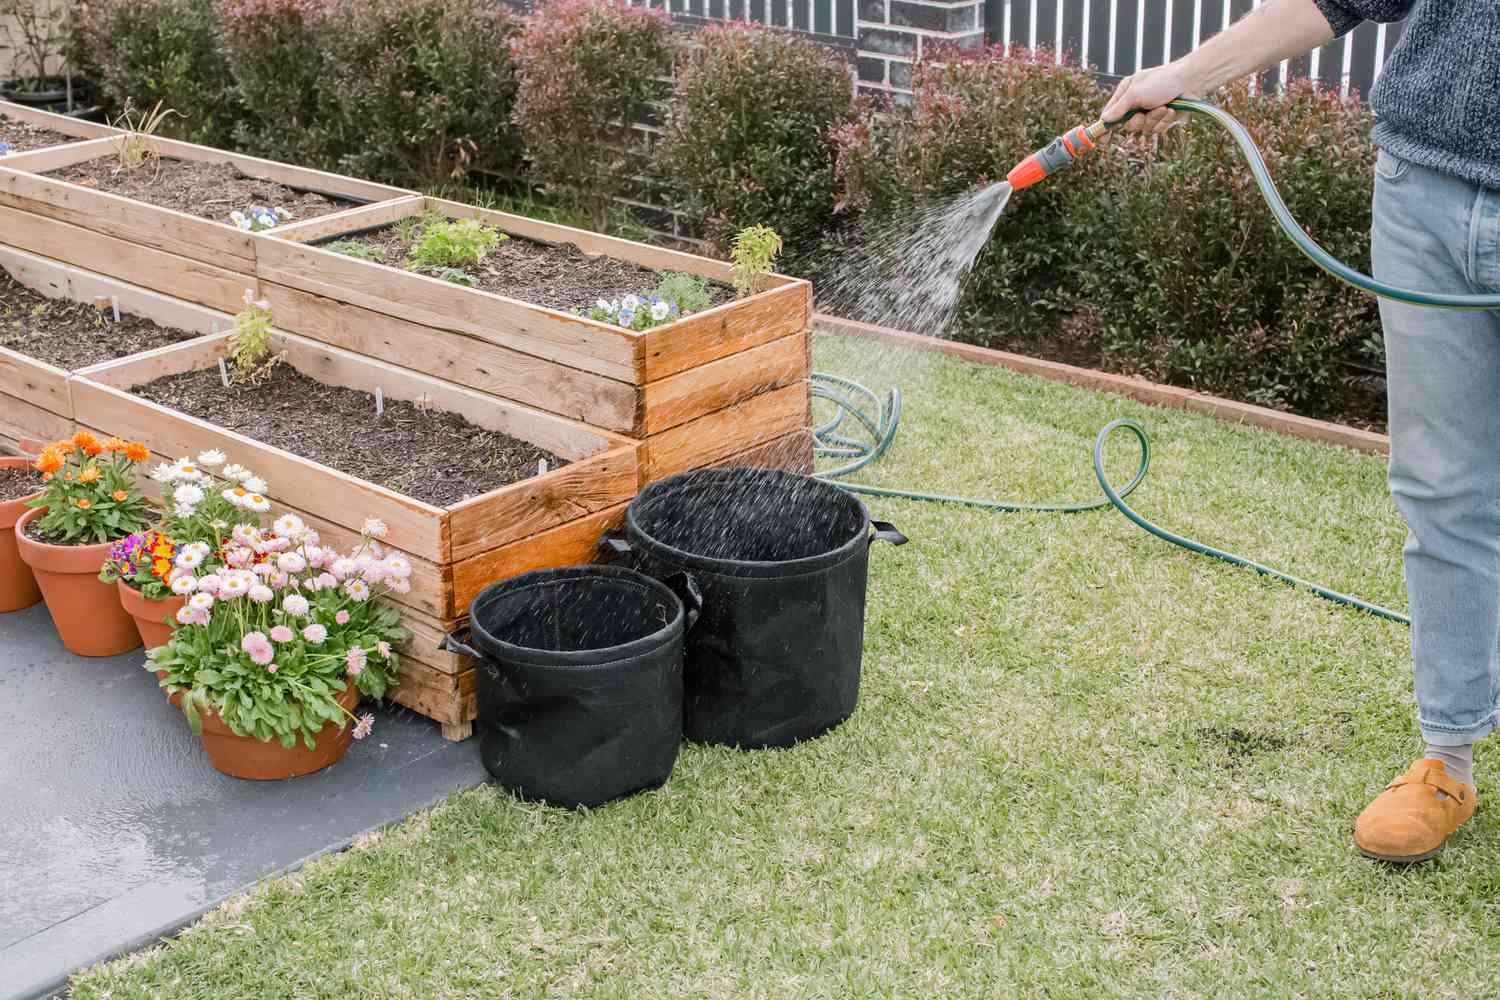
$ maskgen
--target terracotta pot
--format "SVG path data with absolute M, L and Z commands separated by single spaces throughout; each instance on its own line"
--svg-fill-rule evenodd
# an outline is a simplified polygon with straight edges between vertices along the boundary
M 121 581 L 117 583 L 120 603 L 125 611 L 133 618 L 140 637 L 146 649 L 164 645 L 168 642 L 175 627 L 175 615 L 186 603 L 186 598 L 175 595 L 155 600 L 147 599 L 138 591 Z
M 26 536 L 25 526 L 44 512 L 43 508 L 28 511 L 15 523 L 15 537 L 21 558 L 31 567 L 64 646 L 71 652 L 84 656 L 106 656 L 117 655 L 139 647 L 141 640 L 133 619 L 122 607 L 115 584 L 102 583 L 97 577 L 108 555 L 110 545 L 56 545 L 39 542 Z
M 253 780 L 280 780 L 316 772 L 340 760 L 346 752 L 352 740 L 353 724 L 339 726 L 327 722 L 315 738 L 316 748 L 309 751 L 299 735 L 292 748 L 286 748 L 276 739 L 265 742 L 235 734 L 211 707 L 202 714 L 201 741 L 214 767 L 222 773 L 238 778 Z M 352 683 L 338 697 L 339 703 L 352 712 L 359 702 L 359 693 Z
M 14 500 L 0 502 L 0 613 L 17 611 L 32 606 L 43 598 L 31 569 L 20 557 L 14 529 L 16 522 L 27 510 L 26 505 L 36 494 Z M 31 467 L 31 459 L 17 457 L 0 457 L 0 469 L 25 469 Z

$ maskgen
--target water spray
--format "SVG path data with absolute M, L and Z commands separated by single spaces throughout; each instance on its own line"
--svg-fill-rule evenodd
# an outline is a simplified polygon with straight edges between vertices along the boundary
M 916 492 L 842 482 L 848 476 L 879 459 L 891 446 L 901 419 L 902 402 L 899 389 L 892 389 L 883 401 L 867 388 L 847 379 L 816 373 L 813 394 L 835 406 L 834 416 L 813 430 L 819 456 L 842 460 L 838 466 L 817 474 L 850 492 L 871 496 L 959 505 L 986 511 L 1080 513 L 1111 506 L 1151 535 L 1193 552 L 1248 569 L 1320 597 L 1390 621 L 1411 625 L 1407 616 L 1270 567 L 1240 555 L 1181 536 L 1146 519 L 1124 501 L 1143 481 L 1149 465 L 1149 437 L 1139 422 L 1123 418 L 1111 422 L 1098 433 L 1093 446 L 1093 467 L 1103 496 L 1080 503 L 1032 504 Z M 1300 227 L 1282 199 L 1251 136 L 1241 123 L 1218 107 L 1199 100 L 1179 98 L 1167 103 L 1172 110 L 1207 116 L 1226 129 L 1242 153 L 1261 192 L 1283 232 L 1313 263 L 1340 280 L 1371 295 L 1422 307 L 1474 310 L 1500 309 L 1500 294 L 1454 294 L 1422 291 L 1393 286 L 1358 271 L 1331 255 Z M 1096 149 L 1101 138 L 1139 112 L 1133 110 L 1118 118 L 1077 126 L 1022 160 L 1001 180 L 970 195 L 974 215 L 986 238 L 1011 194 L 1041 182 Z M 1140 460 L 1135 473 L 1123 488 L 1115 488 L 1104 471 L 1104 453 L 1108 439 L 1120 430 L 1130 433 L 1140 446 Z

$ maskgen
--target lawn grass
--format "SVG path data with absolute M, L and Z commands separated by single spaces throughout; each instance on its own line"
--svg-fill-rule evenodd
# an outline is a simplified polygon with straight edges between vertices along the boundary
M 914 544 L 874 550 L 862 702 L 856 716 L 829 736 L 791 750 L 747 753 L 687 746 L 667 788 L 582 815 L 522 804 L 492 788 L 474 790 L 221 908 L 173 943 L 86 973 L 74 984 L 77 997 L 295 996 L 470 997 L 1416 997 L 1493 995 L 1500 920 L 1500 819 L 1485 807 L 1440 860 L 1402 872 L 1359 858 L 1348 836 L 1355 813 L 1415 752 L 1407 630 L 1163 544 L 1110 511 L 1079 515 L 1003 515 L 878 500 L 873 512 L 906 530 Z M 867 478 L 883 484 L 1034 500 L 1079 498 L 1095 492 L 1088 456 L 1095 430 L 1115 415 L 1140 418 L 1154 434 L 1153 472 L 1134 501 L 1165 525 L 1390 606 L 1405 608 L 1398 553 L 1404 529 L 1384 490 L 1382 460 L 947 359 L 822 338 L 819 367 L 906 390 L 907 416 L 896 447 Z M 1122 480 L 1134 462 L 1124 439 L 1112 462 Z

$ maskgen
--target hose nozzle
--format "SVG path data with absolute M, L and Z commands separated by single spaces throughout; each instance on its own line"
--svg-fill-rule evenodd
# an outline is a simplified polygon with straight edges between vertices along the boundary
M 1111 127 L 1101 119 L 1091 124 L 1076 127 L 1027 157 L 1014 167 L 1006 176 L 1013 190 L 1019 190 L 1030 186 L 1071 164 L 1075 160 L 1096 148 L 1098 138 Z

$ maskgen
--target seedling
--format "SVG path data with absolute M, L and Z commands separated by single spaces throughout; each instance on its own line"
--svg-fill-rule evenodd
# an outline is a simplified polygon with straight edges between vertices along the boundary
M 697 276 L 679 272 L 666 272 L 653 293 L 654 297 L 670 302 L 675 302 L 681 315 L 705 310 L 710 306 L 711 300 L 706 279 Z
M 268 302 L 253 299 L 248 289 L 244 298 L 246 308 L 236 316 L 234 332 L 229 339 L 230 354 L 237 373 L 244 375 L 248 381 L 254 382 L 267 373 L 277 360 L 271 353 L 272 316 Z
M 408 254 L 408 267 L 412 269 L 457 269 L 479 266 L 488 250 L 509 238 L 495 228 L 485 226 L 473 219 L 455 220 L 438 217 L 425 222 Z
M 740 297 L 746 297 L 764 290 L 767 277 L 771 274 L 774 263 L 782 248 L 782 239 L 775 231 L 765 226 L 757 225 L 741 230 L 734 238 L 730 257 L 733 267 L 733 282 Z
M 356 259 L 374 263 L 383 263 L 385 256 L 383 249 L 351 240 L 342 240 L 328 244 L 326 249 L 336 253 Z
M 148 163 L 152 163 L 154 169 L 159 167 L 160 153 L 152 139 L 171 115 L 183 116 L 171 108 L 163 108 L 163 102 L 159 101 L 149 113 L 134 110 L 131 102 L 127 100 L 125 107 L 118 118 L 111 123 L 125 133 L 116 140 L 117 170 L 134 171 Z

